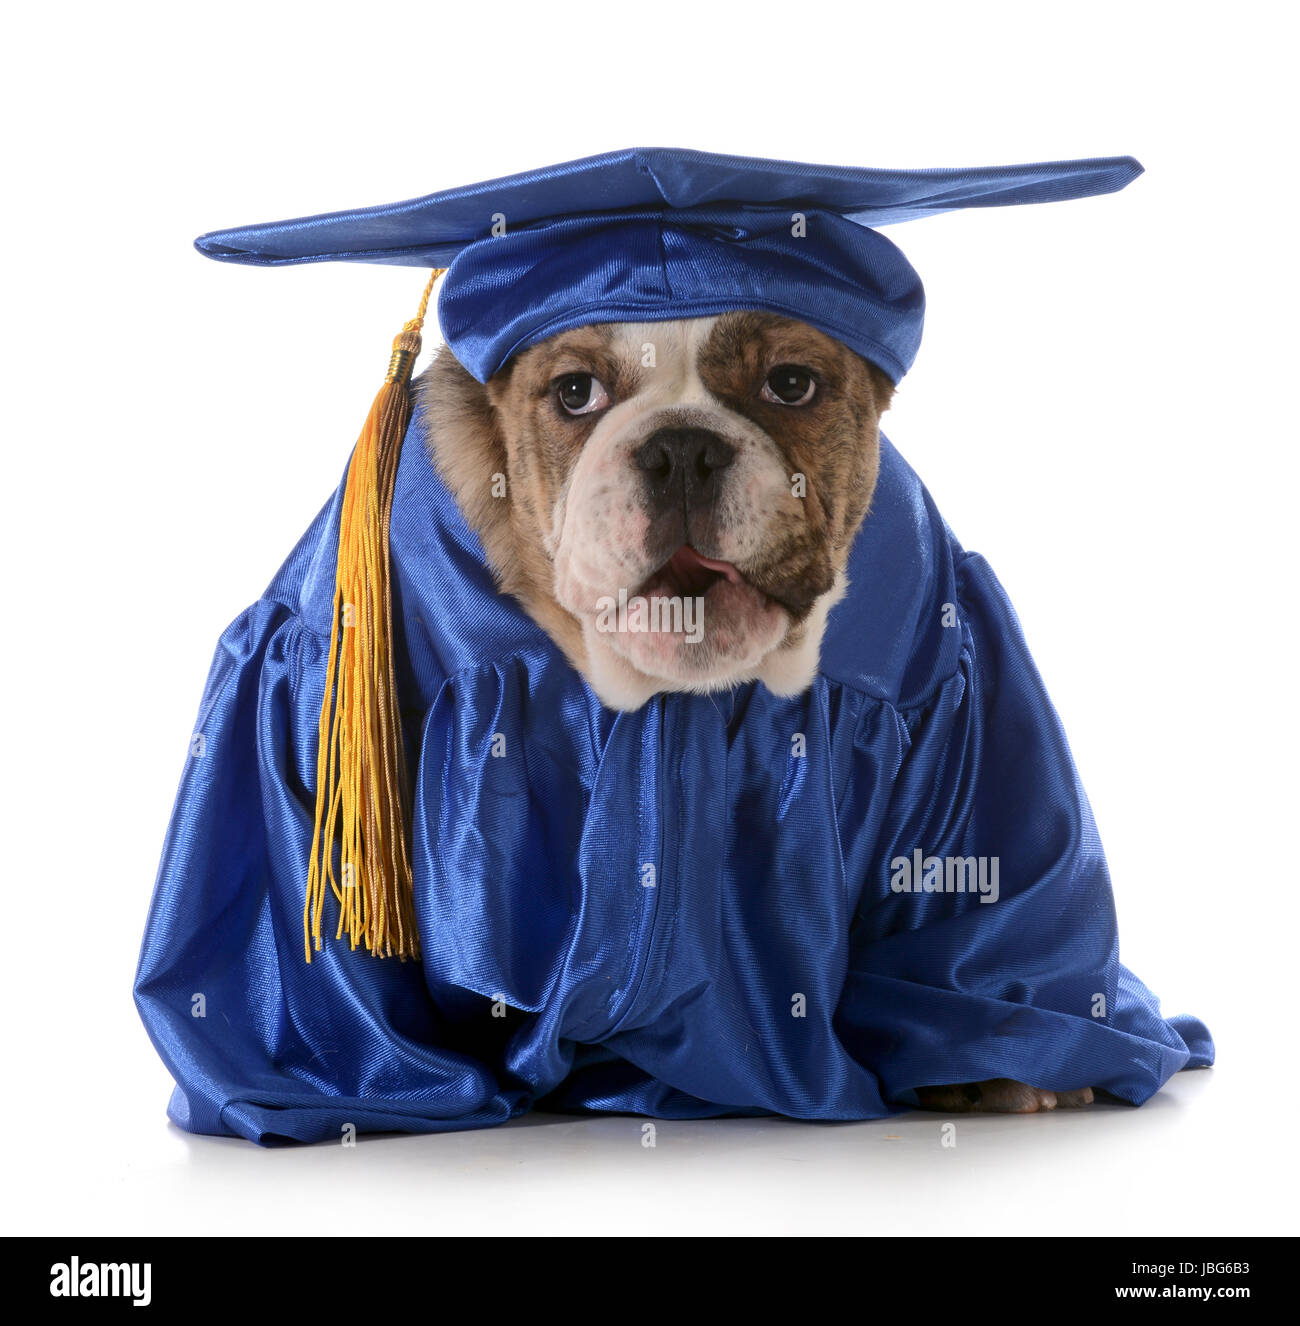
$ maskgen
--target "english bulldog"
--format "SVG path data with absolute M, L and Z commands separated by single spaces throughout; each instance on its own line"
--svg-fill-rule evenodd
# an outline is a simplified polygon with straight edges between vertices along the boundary
M 435 465 L 480 539 L 501 591 L 516 598 L 610 709 L 635 710 L 660 691 L 712 692 L 756 680 L 778 695 L 796 695 L 812 685 L 828 612 L 845 591 L 848 552 L 869 510 L 880 464 L 879 423 L 894 394 L 892 382 L 877 366 L 807 324 L 769 313 L 735 312 L 713 317 L 665 322 L 596 324 L 562 332 L 518 354 L 482 385 L 447 352 L 440 353 L 416 386 Z M 1089 1104 L 1092 1090 L 1053 1092 L 998 1079 L 916 1089 L 922 1107 L 947 1112 L 1032 1112 Z

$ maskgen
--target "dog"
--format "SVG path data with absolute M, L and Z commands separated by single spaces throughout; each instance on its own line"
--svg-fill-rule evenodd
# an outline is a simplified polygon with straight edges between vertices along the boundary
M 778 695 L 798 695 L 813 684 L 828 613 L 845 592 L 848 552 L 870 509 L 880 463 L 880 420 L 893 399 L 893 383 L 880 368 L 817 329 L 774 313 L 739 311 L 712 317 L 649 323 L 605 323 L 563 331 L 521 352 L 483 385 L 444 351 L 415 385 L 433 463 L 479 538 L 501 592 L 514 596 L 611 710 L 635 710 L 662 691 L 715 692 L 756 680 Z M 947 1112 L 1029 1113 L 1091 1104 L 1092 1089 L 1053 1092 L 999 1079 L 916 1089 L 922 1107 Z

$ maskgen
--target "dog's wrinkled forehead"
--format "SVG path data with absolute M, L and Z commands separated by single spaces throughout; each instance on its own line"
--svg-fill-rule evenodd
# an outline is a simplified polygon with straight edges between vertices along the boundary
M 489 385 L 498 396 L 522 387 L 544 394 L 565 373 L 590 373 L 599 379 L 613 401 L 622 403 L 639 396 L 642 409 L 654 405 L 657 400 L 682 405 L 710 405 L 721 399 L 749 397 L 755 376 L 782 362 L 798 363 L 815 371 L 829 387 L 841 386 L 848 375 L 848 360 L 857 360 L 850 350 L 807 324 L 767 313 L 734 313 L 716 317 L 660 322 L 595 324 L 563 332 L 516 357 Z
M 521 355 L 516 371 L 532 382 L 547 384 L 567 372 L 591 372 L 604 384 L 613 400 L 622 401 L 644 393 L 686 402 L 693 393 L 703 402 L 707 393 L 697 371 L 700 359 L 719 319 L 707 318 L 674 322 L 597 324 L 565 332 Z

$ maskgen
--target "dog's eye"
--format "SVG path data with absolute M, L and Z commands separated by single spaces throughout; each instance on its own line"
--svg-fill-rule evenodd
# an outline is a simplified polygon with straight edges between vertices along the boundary
M 816 390 L 816 382 L 809 370 L 799 365 L 785 364 L 776 367 L 770 371 L 763 385 L 760 395 L 766 401 L 791 406 L 804 405 L 812 399 Z
M 555 384 L 557 398 L 564 411 L 571 415 L 583 415 L 602 408 L 609 404 L 609 397 L 603 385 L 589 373 L 571 373 L 560 377 Z

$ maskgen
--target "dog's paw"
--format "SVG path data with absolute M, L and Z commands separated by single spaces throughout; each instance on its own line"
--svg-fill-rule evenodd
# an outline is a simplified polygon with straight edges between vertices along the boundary
M 921 1109 L 950 1113 L 1004 1113 L 1027 1114 L 1056 1109 L 1077 1108 L 1093 1103 L 1093 1092 L 1091 1088 L 1057 1092 L 1032 1087 L 1014 1080 L 1003 1078 L 968 1084 L 957 1084 L 917 1088 L 916 1092 Z

